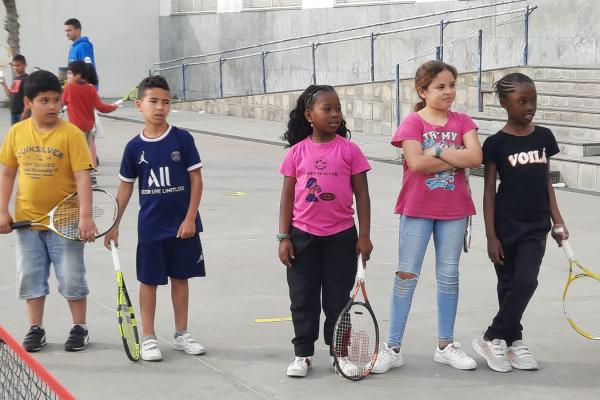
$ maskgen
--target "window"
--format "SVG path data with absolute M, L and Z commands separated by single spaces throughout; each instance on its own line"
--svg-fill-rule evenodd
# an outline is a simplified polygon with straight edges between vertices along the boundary
M 414 3 L 414 0 L 335 0 L 335 6 L 340 6 L 363 5 L 375 5 L 383 4 L 406 3 Z
M 211 12 L 217 12 L 217 0 L 173 0 L 173 13 L 188 13 Z
M 287 8 L 300 8 L 302 5 L 302 0 L 243 0 L 243 9 L 246 10 L 264 9 Z

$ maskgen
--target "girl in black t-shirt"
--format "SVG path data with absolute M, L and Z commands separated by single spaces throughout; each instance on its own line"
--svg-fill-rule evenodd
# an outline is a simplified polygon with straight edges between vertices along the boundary
M 551 230 L 550 218 L 553 222 L 552 233 L 561 227 L 563 234 L 552 234 L 560 246 L 561 240 L 568 239 L 568 233 L 558 207 L 553 187 L 549 179 L 549 158 L 559 152 L 555 138 L 549 129 L 533 125 L 532 121 L 536 110 L 537 95 L 535 85 L 529 77 L 520 73 L 510 73 L 494 84 L 501 106 L 507 111 L 508 119 L 504 127 L 485 141 L 483 147 L 485 173 L 484 190 L 484 216 L 487 240 L 488 255 L 494 265 L 498 280 L 497 288 L 499 311 L 483 335 L 473 340 L 473 349 L 487 361 L 489 368 L 499 372 L 508 372 L 513 368 L 530 370 L 538 368 L 538 364 L 523 341 L 521 319 L 526 307 L 538 284 L 537 279 L 545 249 L 547 233 Z M 496 192 L 496 174 L 500 176 L 500 184 Z

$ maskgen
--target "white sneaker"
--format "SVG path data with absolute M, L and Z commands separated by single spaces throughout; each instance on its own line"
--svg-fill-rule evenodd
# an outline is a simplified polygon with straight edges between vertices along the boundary
M 484 358 L 491 369 L 498 372 L 508 372 L 512 370 L 511 365 L 506 355 L 507 350 L 506 341 L 499 339 L 494 339 L 491 341 L 487 341 L 481 336 L 473 340 L 472 345 L 475 351 Z
M 508 346 L 507 357 L 512 367 L 517 369 L 526 370 L 537 370 L 539 367 L 537 362 L 533 356 L 530 352 L 526 344 L 522 340 L 518 340 L 513 342 L 511 346 Z
M 312 357 L 295 357 L 294 361 L 288 366 L 287 371 L 287 376 L 294 377 L 305 377 L 308 373 L 309 368 L 311 367 L 311 363 Z
M 475 360 L 467 355 L 460 347 L 460 343 L 454 342 L 449 344 L 441 351 L 437 345 L 434 357 L 434 361 L 445 364 L 447 364 L 455 368 L 462 370 L 471 370 L 476 368 L 477 364 Z
M 190 334 L 186 332 L 185 334 L 175 337 L 173 343 L 173 347 L 174 349 L 183 351 L 188 354 L 193 355 L 200 355 L 205 353 L 205 348 L 200 344 L 193 338 L 192 338 Z
M 352 377 L 356 377 L 360 375 L 362 371 L 347 357 L 338 357 L 338 362 L 339 368 L 335 364 L 334 356 L 330 356 L 330 360 L 333 371 L 339 374 L 341 369 L 345 376 Z
M 387 372 L 389 369 L 399 367 L 403 365 L 403 358 L 399 348 L 397 350 L 393 348 L 389 348 L 387 343 L 383 341 L 380 345 L 377 358 L 375 363 L 370 373 L 375 373 L 375 374 Z
M 160 349 L 158 345 L 157 339 L 151 338 L 143 341 L 141 345 L 141 356 L 142 360 L 149 361 L 158 361 L 162 360 L 162 355 Z

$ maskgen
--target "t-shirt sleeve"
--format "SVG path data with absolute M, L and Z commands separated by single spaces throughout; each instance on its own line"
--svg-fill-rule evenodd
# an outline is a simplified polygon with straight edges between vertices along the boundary
M 15 133 L 15 128 L 14 126 L 9 129 L 9 131 L 5 137 L 0 150 L 0 164 L 2 164 L 11 167 L 18 167 L 18 160 L 15 154 L 14 141 Z
M 483 163 L 485 164 L 492 163 L 496 163 L 495 157 L 494 152 L 495 154 L 495 145 L 494 147 L 495 140 L 493 136 L 492 137 L 488 137 L 484 142 L 482 146 L 483 158 Z
M 288 151 L 284 159 L 280 168 L 280 173 L 285 176 L 296 177 L 295 153 L 294 146 L 288 150 Z
M 86 140 L 84 134 L 79 129 L 72 125 L 72 133 L 69 138 L 68 145 L 69 156 L 71 161 L 71 167 L 73 172 L 92 169 L 94 167 Z
M 478 127 L 471 117 L 466 114 L 462 113 L 460 114 L 463 120 L 462 123 L 462 134 L 466 133 L 474 129 L 477 131 Z
M 119 172 L 119 177 L 121 181 L 132 183 L 136 180 L 138 176 L 138 172 L 136 166 L 136 162 L 132 147 L 130 143 L 128 143 L 124 151 Z
M 391 143 L 394 146 L 398 147 L 402 147 L 402 142 L 405 140 L 416 140 L 422 143 L 423 139 L 423 124 L 421 119 L 416 113 L 412 113 L 405 118 L 397 129 L 392 138 Z
M 193 137 L 189 132 L 185 132 L 186 134 L 186 144 L 183 150 L 184 152 L 183 156 L 185 161 L 188 172 L 195 170 L 203 166 Z
M 551 130 L 548 129 L 548 134 L 547 138 L 548 142 L 546 153 L 547 151 L 547 157 L 550 157 L 555 155 L 559 153 L 560 151 L 556 140 Z
M 371 168 L 364 154 L 358 145 L 354 143 L 350 142 L 352 147 L 351 148 L 352 154 L 351 175 L 355 175 L 364 172 L 369 171 Z

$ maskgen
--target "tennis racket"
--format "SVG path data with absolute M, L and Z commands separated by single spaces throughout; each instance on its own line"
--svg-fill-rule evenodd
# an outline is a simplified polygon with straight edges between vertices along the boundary
M 118 289 L 117 290 L 117 318 L 119 326 L 119 330 L 127 357 L 132 361 L 137 361 L 140 356 L 140 345 L 137 327 L 137 322 L 135 316 L 133 307 L 127 291 L 121 267 L 120 261 L 115 243 L 111 239 L 110 244 L 114 267 L 116 275 Z
M 81 240 L 78 227 L 80 218 L 79 211 L 79 199 L 77 193 L 73 193 L 66 197 L 45 216 L 35 220 L 15 222 L 11 224 L 11 229 L 23 229 L 38 226 L 44 227 L 69 240 Z M 92 189 L 92 216 L 99 233 L 96 234 L 96 238 L 100 237 L 107 233 L 113 226 L 116 220 L 118 208 L 116 200 L 112 194 L 102 189 Z
M 3 45 L 0 44 L 0 68 L 4 68 L 10 65 L 12 61 L 13 56 L 11 48 L 7 46 Z
M 598 315 L 598 310 L 600 306 L 600 275 L 593 272 L 582 266 L 576 258 L 568 240 L 563 240 L 561 243 L 565 255 L 569 263 L 569 274 L 562 295 L 564 314 L 571 327 L 578 333 L 586 338 L 594 340 L 600 340 L 600 319 Z M 574 267 L 576 267 L 582 272 L 574 273 Z M 560 233 L 563 231 L 559 229 L 554 233 Z
M 342 311 L 335 324 L 333 338 L 334 365 L 338 373 L 346 379 L 357 381 L 368 376 L 377 358 L 379 343 L 379 332 L 377 320 L 368 299 L 365 287 L 365 274 L 366 262 L 359 260 L 358 265 L 356 283 L 350 299 Z M 363 302 L 357 295 L 361 291 Z
M 463 252 L 468 253 L 471 245 L 472 227 L 472 217 L 470 214 L 467 218 L 467 222 L 464 235 L 463 242 Z M 469 184 L 470 169 L 466 167 L 465 172 L 465 179 L 468 190 L 471 196 L 470 182 Z

